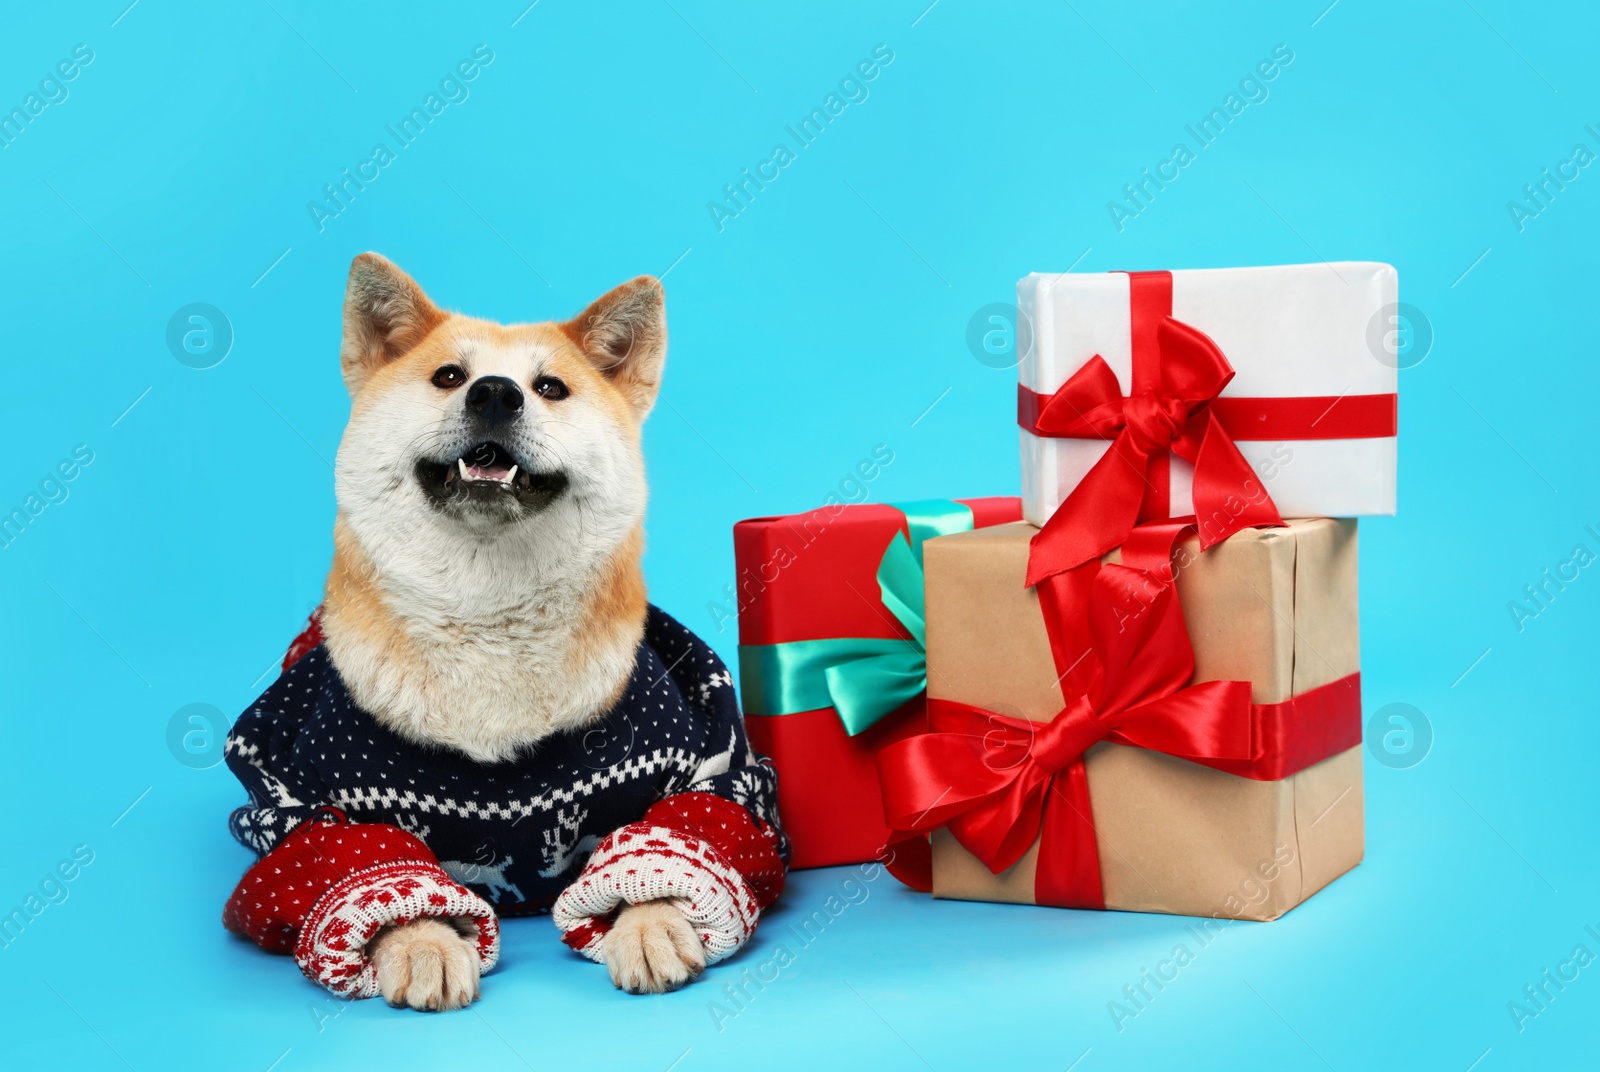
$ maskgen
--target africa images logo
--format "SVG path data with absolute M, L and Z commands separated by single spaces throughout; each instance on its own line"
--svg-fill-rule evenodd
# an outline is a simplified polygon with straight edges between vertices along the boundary
M 793 149 L 785 141 L 775 144 L 768 157 L 757 162 L 752 175 L 750 167 L 741 168 L 742 177 L 738 182 L 726 184 L 723 189 L 724 201 L 709 201 L 706 209 L 719 234 L 725 230 L 726 222 L 739 216 L 752 205 L 757 194 L 779 178 L 783 171 L 799 158 L 798 153 L 813 144 L 830 125 L 852 105 L 862 105 L 871 94 L 867 84 L 874 81 L 886 67 L 893 63 L 896 54 L 884 43 L 874 48 L 870 58 L 859 61 L 851 71 L 837 83 L 837 92 L 829 92 L 824 100 L 795 122 L 784 126 L 784 130 L 794 143 Z
M 1109 200 L 1106 205 L 1110 221 L 1119 233 L 1124 232 L 1128 220 L 1136 218 L 1153 204 L 1157 194 L 1179 178 L 1183 170 L 1199 159 L 1199 153 L 1214 144 L 1250 106 L 1264 104 L 1270 95 L 1268 85 L 1297 58 L 1293 50 L 1285 44 L 1277 44 L 1268 58 L 1261 59 L 1238 83 L 1238 92 L 1229 92 L 1224 99 L 1196 122 L 1185 126 L 1183 131 L 1194 141 L 1194 148 L 1181 141 L 1174 145 L 1168 157 L 1157 162 L 1152 175 L 1150 167 L 1141 168 L 1141 178 L 1134 183 L 1125 184 L 1122 190 L 1124 201 Z
M 358 195 L 381 176 L 382 171 L 399 159 L 399 152 L 411 146 L 448 107 L 464 103 L 471 94 L 467 84 L 474 81 L 495 58 L 495 53 L 486 43 L 475 47 L 470 57 L 460 61 L 438 82 L 436 91 L 430 91 L 421 102 L 393 124 L 386 124 L 384 129 L 395 147 L 381 141 L 375 144 L 367 158 L 359 161 L 354 169 L 343 167 L 339 182 L 324 184 L 324 201 L 308 201 L 307 208 L 312 222 L 320 234 L 326 229 L 327 222 L 338 217 L 352 205 Z
M 86 67 L 93 63 L 96 54 L 86 44 L 78 44 L 68 57 L 62 59 L 37 82 L 37 91 L 29 91 L 18 104 L 6 109 L 0 108 L 0 149 L 9 148 L 47 109 L 64 103 L 71 94 L 67 84 L 74 81 Z
M 1576 142 L 1567 157 L 1556 162 L 1554 175 L 1548 166 L 1541 168 L 1541 177 L 1536 182 L 1523 184 L 1523 201 L 1508 201 L 1506 207 L 1512 224 L 1519 233 L 1524 233 L 1529 222 L 1539 217 L 1552 206 L 1558 195 L 1579 178 L 1583 170 L 1598 158 L 1594 149 L 1584 142 Z M 1592 124 L 1585 124 L 1583 132 L 1600 145 L 1600 131 Z

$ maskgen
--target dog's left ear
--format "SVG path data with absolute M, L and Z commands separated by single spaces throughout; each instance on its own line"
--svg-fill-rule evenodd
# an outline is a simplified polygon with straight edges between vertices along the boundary
M 355 257 L 350 270 L 344 307 L 343 341 L 341 350 L 342 372 L 352 399 L 375 370 L 409 351 L 446 317 L 405 272 L 377 253 L 367 252 Z
M 629 399 L 641 421 L 648 413 L 656 400 L 665 359 L 666 330 L 663 288 L 654 276 L 641 276 L 618 286 L 591 304 L 584 312 L 559 327 L 581 349 L 593 365 Z

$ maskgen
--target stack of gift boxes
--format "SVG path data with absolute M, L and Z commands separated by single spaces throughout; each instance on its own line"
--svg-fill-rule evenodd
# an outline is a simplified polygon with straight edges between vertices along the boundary
M 742 521 L 734 529 L 741 590 L 741 683 L 752 743 L 778 766 L 780 807 L 798 868 L 882 860 L 902 881 L 940 897 L 1265 920 L 1283 915 L 1362 859 L 1363 811 L 1355 517 L 1395 512 L 1396 366 L 1383 344 L 1397 296 L 1397 275 L 1387 264 L 1339 263 L 1265 268 L 1028 276 L 1017 288 L 1022 497 L 826 507 L 799 515 Z

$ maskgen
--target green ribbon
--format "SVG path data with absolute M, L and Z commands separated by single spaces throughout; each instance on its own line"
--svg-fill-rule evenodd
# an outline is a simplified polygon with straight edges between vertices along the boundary
M 925 500 L 893 505 L 905 515 L 911 541 L 897 531 L 884 551 L 876 574 L 883 606 L 910 632 L 912 639 L 832 638 L 765 645 L 740 645 L 740 664 L 746 710 L 753 715 L 781 715 L 834 707 L 848 735 L 855 736 L 926 690 L 926 673 L 923 544 L 932 537 L 974 529 L 971 508 L 951 500 Z

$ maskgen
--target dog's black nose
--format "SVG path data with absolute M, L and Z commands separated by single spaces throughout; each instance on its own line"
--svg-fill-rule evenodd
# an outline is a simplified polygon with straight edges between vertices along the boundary
M 489 376 L 478 379 L 469 389 L 465 398 L 468 408 L 488 423 L 496 423 L 510 419 L 522 408 L 524 400 L 522 392 L 514 381 L 502 376 Z

